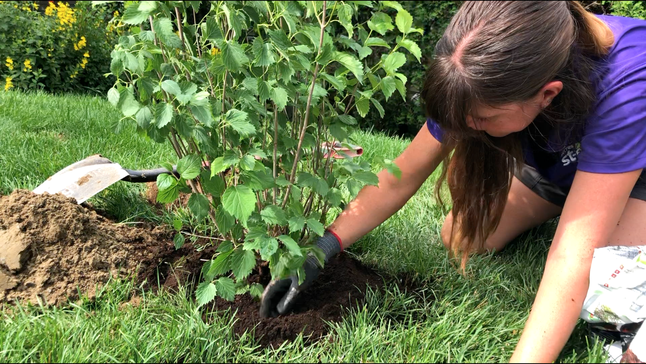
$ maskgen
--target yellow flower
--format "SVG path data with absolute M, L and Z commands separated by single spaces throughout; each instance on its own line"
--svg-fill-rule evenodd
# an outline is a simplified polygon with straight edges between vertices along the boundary
M 211 55 L 216 56 L 214 55 L 220 54 L 221 50 L 215 47 L 214 46 L 211 50 Z
M 6 91 L 13 87 L 12 78 L 10 77 L 6 77 L 6 83 L 4 89 Z
M 89 52 L 85 52 L 83 56 L 83 57 L 88 58 L 90 57 Z
M 30 59 L 26 59 L 24 62 L 24 67 L 23 71 L 29 71 L 33 68 L 32 67 Z
M 39 7 L 38 3 L 34 3 L 32 4 L 34 8 L 34 9 L 38 10 L 39 8 Z
M 56 6 L 54 2 L 50 2 L 48 6 L 45 10 L 45 14 L 48 16 L 52 16 L 53 15 L 55 10 L 56 10 Z
M 59 22 L 62 26 L 66 25 L 71 26 L 74 22 L 75 24 L 76 19 L 74 16 L 74 10 L 70 8 L 67 4 L 68 3 L 61 3 L 59 2 L 57 14 Z
M 113 12 L 113 17 L 115 18 L 119 16 L 121 14 L 117 11 L 119 10 L 115 10 L 114 14 Z
M 6 66 L 11 70 L 13 70 L 14 69 L 13 64 L 13 60 L 9 57 L 7 57 L 6 60 Z

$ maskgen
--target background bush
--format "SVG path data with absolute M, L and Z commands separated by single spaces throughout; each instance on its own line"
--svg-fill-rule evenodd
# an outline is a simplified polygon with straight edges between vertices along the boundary
M 118 37 L 115 24 L 110 22 L 116 7 L 123 6 L 118 4 L 94 7 L 91 2 L 78 2 L 74 8 L 62 2 L 52 2 L 45 8 L 33 1 L 15 2 L 2 1 L 0 5 L 0 71 L 3 89 L 18 88 L 26 90 L 41 89 L 51 92 L 90 92 L 104 95 L 114 83 L 114 78 L 105 78 L 105 74 L 109 73 L 110 53 Z
M 406 137 L 414 137 L 423 124 L 425 117 L 419 98 L 424 79 L 425 69 L 429 59 L 433 53 L 435 45 L 442 35 L 451 18 L 457 11 L 462 1 L 402 1 L 401 5 L 413 16 L 415 27 L 424 29 L 424 35 L 416 34 L 410 37 L 420 45 L 422 56 L 422 63 L 408 62 L 400 70 L 408 79 L 406 101 L 397 95 L 385 101 L 382 96 L 379 100 L 385 110 L 383 119 L 377 111 L 373 110 L 364 118 L 358 118 L 361 128 L 365 130 L 373 129 L 391 135 Z M 582 5 L 588 10 L 596 14 L 605 14 L 646 19 L 646 1 L 581 1 Z M 382 54 L 374 53 L 369 57 L 380 57 Z M 369 17 L 367 10 L 364 16 Z

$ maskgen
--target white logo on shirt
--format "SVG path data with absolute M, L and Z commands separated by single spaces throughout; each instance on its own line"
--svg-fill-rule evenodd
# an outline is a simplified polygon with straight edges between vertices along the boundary
M 567 166 L 577 161 L 578 157 L 578 155 L 581 151 L 581 147 L 580 143 L 575 143 L 575 144 L 567 146 L 561 153 L 561 161 L 563 164 L 563 166 Z

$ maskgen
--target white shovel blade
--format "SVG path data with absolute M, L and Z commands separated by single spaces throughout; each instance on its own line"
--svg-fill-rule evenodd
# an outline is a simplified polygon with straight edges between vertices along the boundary
M 102 164 L 77 166 L 73 168 L 69 167 L 58 172 L 36 188 L 33 192 L 39 194 L 46 192 L 51 194 L 60 193 L 68 197 L 72 197 L 76 199 L 78 204 L 80 204 L 109 186 L 129 175 L 118 163 L 107 163 Z

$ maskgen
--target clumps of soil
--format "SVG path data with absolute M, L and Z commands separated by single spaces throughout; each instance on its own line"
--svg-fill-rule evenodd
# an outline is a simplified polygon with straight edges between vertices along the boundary
M 203 238 L 193 243 L 207 247 L 198 251 L 193 244 L 188 243 L 178 250 L 174 249 L 172 229 L 141 223 L 133 225 L 117 224 L 88 207 L 77 204 L 75 200 L 59 194 L 54 195 L 46 194 L 38 195 L 26 190 L 17 190 L 7 196 L 0 196 L 0 304 L 17 300 L 59 305 L 79 299 L 79 293 L 91 299 L 96 296 L 97 289 L 108 281 L 110 277 L 129 278 L 136 273 L 136 284 L 153 291 L 160 287 L 175 292 L 180 286 L 197 287 L 203 262 L 213 257 L 216 247 Z M 259 314 L 260 302 L 248 294 L 236 296 L 234 303 L 218 299 L 213 304 L 203 307 L 205 320 L 208 312 L 238 311 L 233 330 L 238 335 L 253 331 L 262 346 L 278 346 L 288 340 L 294 340 L 300 332 L 311 342 L 327 334 L 330 326 L 325 322 L 340 322 L 347 309 L 363 302 L 367 286 L 377 290 L 383 286 L 383 277 L 344 253 L 330 260 L 312 287 L 302 293 L 293 313 L 275 318 L 261 318 Z M 266 266 L 260 265 L 249 279 L 250 283 L 267 284 L 271 278 Z M 187 293 L 194 298 L 194 290 Z
M 56 305 L 79 298 L 79 292 L 87 294 L 92 299 L 98 287 L 104 284 L 112 277 L 126 278 L 137 272 L 138 267 L 148 272 L 159 264 L 161 258 L 171 250 L 172 233 L 163 227 L 141 226 L 136 228 L 112 222 L 92 210 L 77 204 L 75 200 L 59 194 L 53 195 L 46 194 L 38 195 L 26 190 L 16 190 L 10 195 L 0 197 L 0 301 L 20 300 L 35 303 L 40 299 L 43 303 Z
M 341 253 L 329 261 L 315 282 L 299 296 L 292 313 L 274 318 L 262 318 L 259 313 L 260 305 L 259 301 L 248 294 L 237 296 L 233 303 L 218 298 L 210 310 L 224 310 L 229 309 L 233 312 L 237 311 L 234 331 L 237 335 L 241 335 L 246 331 L 254 331 L 254 336 L 262 347 L 272 346 L 276 348 L 286 341 L 293 341 L 301 332 L 308 343 L 315 341 L 326 335 L 329 330 L 329 325 L 325 322 L 340 322 L 349 307 L 358 307 L 364 300 L 367 287 L 377 290 L 383 287 L 385 281 L 378 273 L 362 264 L 345 253 Z M 269 283 L 270 277 L 268 269 L 263 269 L 259 272 L 254 272 L 249 280 L 265 285 Z

